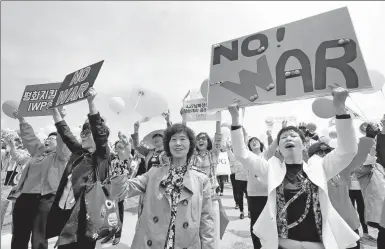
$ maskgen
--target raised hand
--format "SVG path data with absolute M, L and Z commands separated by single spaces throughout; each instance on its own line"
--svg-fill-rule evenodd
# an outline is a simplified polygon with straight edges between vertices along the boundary
M 138 121 L 134 123 L 134 131 L 136 134 L 139 130 L 140 125 L 139 121 Z
M 91 88 L 90 87 L 86 93 L 87 99 L 89 102 L 92 102 L 95 98 L 97 94 L 96 90 L 92 87 Z
M 346 104 L 345 106 L 346 100 L 349 94 L 347 90 L 348 89 L 346 89 L 342 87 L 337 84 L 333 84 L 335 85 L 329 85 L 330 90 L 331 88 L 333 99 L 333 104 L 337 115 L 346 114 Z
M 272 136 L 272 131 L 271 130 L 267 130 L 266 132 L 267 136 L 270 136 L 268 137 Z
M 162 116 L 165 118 L 166 122 L 170 122 L 170 110 L 166 110 L 168 111 L 162 113 Z
M 369 123 L 366 128 L 366 135 L 367 137 L 374 138 L 380 133 L 380 129 L 378 125 L 374 123 Z
M 240 121 L 239 123 L 239 107 L 237 106 L 230 106 L 229 105 L 228 110 L 232 117 L 232 125 L 239 125 Z
M 19 116 L 19 114 L 18 110 L 15 110 L 13 113 L 14 118 L 19 120 L 20 123 L 25 123 L 25 122 L 24 118 Z

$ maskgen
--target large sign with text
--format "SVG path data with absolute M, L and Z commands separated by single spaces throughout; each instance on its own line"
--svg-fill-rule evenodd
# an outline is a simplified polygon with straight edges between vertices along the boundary
M 329 95 L 330 91 L 327 86 L 336 83 L 352 91 L 371 88 L 371 84 L 348 10 L 346 7 L 331 11 L 247 36 L 214 45 L 212 51 L 208 92 L 208 110 L 221 109 L 236 103 L 241 106 L 247 106 Z
M 62 83 L 48 83 L 50 84 L 27 85 L 22 96 L 19 107 L 19 116 L 24 117 L 43 116 L 52 115 L 52 113 L 48 110 L 52 103 Z
M 212 114 L 207 113 L 207 101 L 203 98 L 199 98 L 201 99 L 195 99 L 187 101 L 184 101 L 183 108 L 181 112 L 182 115 L 184 115 L 185 121 L 189 122 L 200 121 L 220 121 L 221 119 L 221 113 L 219 112 Z
M 66 76 L 58 92 L 58 93 L 53 101 L 52 107 L 56 107 L 66 105 L 80 101 L 86 98 L 85 94 L 87 93 L 88 89 L 92 87 L 96 79 L 103 64 L 104 60 L 99 62 L 81 69 Z

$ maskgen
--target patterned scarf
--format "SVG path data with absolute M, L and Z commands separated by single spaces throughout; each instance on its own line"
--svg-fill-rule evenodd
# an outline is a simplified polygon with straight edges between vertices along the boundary
M 178 204 L 183 187 L 183 179 L 185 174 L 187 170 L 188 163 L 178 168 L 171 166 L 168 172 L 168 177 L 164 180 L 161 181 L 161 185 L 166 188 L 166 194 L 171 197 L 171 217 L 168 230 L 165 244 L 164 249 L 174 249 L 175 239 L 175 224 Z
M 309 212 L 312 206 L 313 211 L 317 230 L 322 242 L 322 217 L 319 199 L 318 186 L 312 183 L 305 174 L 301 170 L 292 180 L 296 179 L 293 185 L 299 188 L 297 193 L 287 202 L 286 202 L 284 194 L 284 188 L 285 180 L 278 186 L 276 190 L 277 194 L 276 196 L 277 204 L 277 225 L 278 233 L 280 238 L 288 238 L 288 233 L 290 229 L 298 225 L 305 219 Z M 301 194 L 306 194 L 307 196 L 304 212 L 299 219 L 291 224 L 288 224 L 287 219 L 287 210 L 288 206 L 296 200 Z

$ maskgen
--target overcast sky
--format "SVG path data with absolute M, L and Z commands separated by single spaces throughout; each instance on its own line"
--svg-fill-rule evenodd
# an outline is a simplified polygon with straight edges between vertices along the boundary
M 139 84 L 160 94 L 167 100 L 172 113 L 170 118 L 175 122 L 181 120 L 179 113 L 182 98 L 190 88 L 199 88 L 203 80 L 208 77 L 212 44 L 247 35 L 341 7 L 348 6 L 367 67 L 385 73 L 384 59 L 385 55 L 385 5 L 382 1 L 374 2 L 227 2 L 106 2 L 8 2 L 1 3 L 1 100 L 19 100 L 26 85 L 62 81 L 66 75 L 76 70 L 104 59 L 105 61 L 95 85 L 98 92 L 98 108 L 103 116 L 107 117 L 108 125 L 114 133 L 119 129 L 128 133 L 133 131 L 133 123 L 140 118 L 127 103 L 126 111 L 119 116 L 111 112 L 108 106 L 109 99 L 114 96 L 129 97 L 132 87 Z M 295 116 L 302 121 L 315 121 L 320 127 L 324 127 L 327 121 L 316 118 L 311 109 L 312 99 L 281 104 L 276 104 L 247 108 L 244 124 L 252 135 L 259 135 L 265 130 L 264 119 L 268 116 Z M 385 100 L 380 92 L 372 95 L 353 94 L 353 98 L 369 119 L 379 119 L 385 111 Z M 69 114 L 66 119 L 70 126 L 78 125 L 83 122 L 88 110 L 86 101 L 67 106 Z M 142 136 L 155 129 L 163 128 L 164 124 L 160 118 L 142 125 L 141 132 Z M 216 125 L 212 122 L 191 123 L 191 127 L 197 132 L 202 131 L 214 132 Z M 53 123 L 50 117 L 27 118 L 36 129 Z M 2 127 L 16 128 L 18 123 L 1 113 Z M 230 121 L 227 111 L 223 116 L 225 121 Z M 350 101 L 351 108 L 359 111 Z M 115 140 L 116 134 L 110 139 Z

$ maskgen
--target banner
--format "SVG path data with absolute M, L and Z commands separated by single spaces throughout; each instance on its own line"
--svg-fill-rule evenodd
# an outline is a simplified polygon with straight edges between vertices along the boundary
M 50 84 L 27 85 L 22 96 L 19 107 L 19 116 L 24 117 L 45 116 L 52 115 L 50 111 L 48 110 L 52 103 L 56 95 L 58 90 L 63 83 L 48 83 Z
M 329 84 L 337 83 L 352 92 L 372 88 L 368 74 L 349 13 L 345 7 L 338 9 L 250 35 L 213 45 L 212 50 L 209 81 L 205 83 L 208 88 L 208 110 L 222 110 L 233 104 L 241 106 L 249 106 L 330 95 Z
M 66 76 L 59 90 L 57 95 L 53 101 L 52 107 L 56 107 L 66 105 L 80 101 L 86 98 L 85 94 L 93 85 L 103 64 L 104 60 L 81 69 Z
M 185 114 L 185 119 L 187 122 L 202 121 L 220 121 L 221 119 L 221 114 L 220 112 L 212 114 L 208 114 L 207 111 L 207 101 L 203 98 L 198 99 L 185 101 L 184 100 L 183 108 L 181 114 Z

